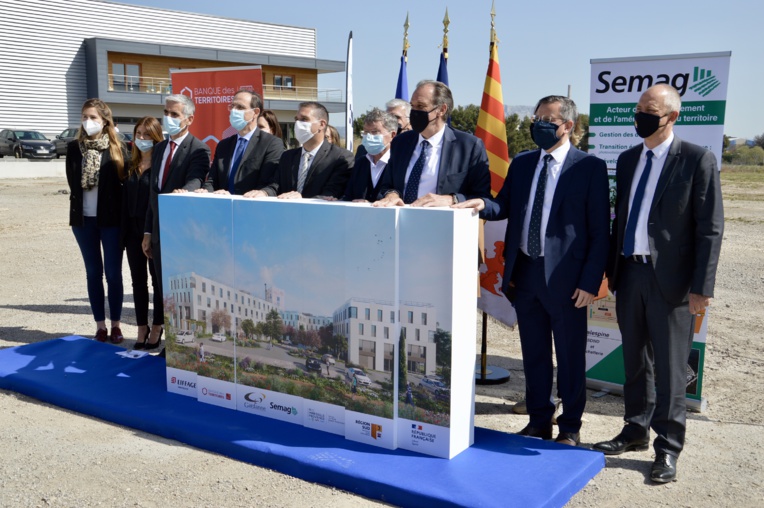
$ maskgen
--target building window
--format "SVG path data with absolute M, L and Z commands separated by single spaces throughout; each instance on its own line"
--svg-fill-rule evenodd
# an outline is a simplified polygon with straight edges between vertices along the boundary
M 357 318 L 357 307 L 349 307 L 349 318 Z
M 372 337 L 376 337 L 377 336 L 376 329 L 377 331 L 376 325 L 371 325 L 371 335 Z
M 384 327 L 383 334 L 384 339 L 389 339 L 389 327 Z
M 219 297 L 222 298 L 223 296 L 223 289 L 221 288 L 219 288 Z
M 407 323 L 412 324 L 413 324 L 414 320 L 414 315 L 413 311 L 408 311 L 407 314 Z
M 224 302 L 224 310 L 227 310 L 227 302 Z
M 201 295 L 197 295 L 198 298 L 197 303 L 199 305 L 201 305 L 202 301 Z
M 206 282 L 203 282 L 202 285 L 202 292 L 205 293 L 206 291 Z
M 114 91 L 140 91 L 140 86 L 141 68 L 140 64 L 134 63 L 112 63 L 112 86 Z
M 364 325 L 363 323 L 359 323 L 358 326 L 359 335 L 363 335 L 364 333 Z
M 383 318 L 383 312 L 380 308 L 378 311 L 377 309 L 377 320 L 378 322 L 382 322 Z
M 426 326 L 427 324 L 427 313 L 424 313 L 424 311 L 421 315 L 422 325 Z
M 370 320 L 370 308 L 366 308 L 365 311 L 365 318 L 366 320 Z
M 417 328 L 415 330 L 415 340 L 418 341 L 420 340 L 420 330 L 421 329 Z
M 207 301 L 207 307 L 210 308 L 211 308 L 211 300 L 208 296 Z
M 230 291 L 227 291 L 227 298 L 230 302 Z
M 294 88 L 294 76 L 288 75 L 274 75 L 273 82 L 275 90 L 286 89 L 290 89 Z
M 214 296 L 215 292 L 215 286 L 213 285 L 211 285 L 211 292 Z
M 395 323 L 395 313 L 394 311 L 390 311 L 390 323 Z

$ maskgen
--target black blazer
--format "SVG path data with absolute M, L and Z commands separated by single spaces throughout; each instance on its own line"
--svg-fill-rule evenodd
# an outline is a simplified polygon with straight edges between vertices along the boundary
M 489 163 L 483 142 L 475 136 L 446 126 L 443 138 L 443 144 L 440 155 L 440 164 L 438 172 L 436 194 L 442 195 L 455 194 L 459 202 L 473 198 L 491 197 Z M 418 143 L 419 135 L 413 131 L 406 131 L 394 137 L 391 146 L 391 156 L 387 166 L 380 180 L 380 193 L 383 196 L 394 189 L 402 199 L 404 194 L 406 173 L 413 153 Z
M 360 156 L 356 156 L 352 173 L 344 194 L 342 199 L 346 201 L 351 201 L 357 199 L 364 199 L 368 201 L 373 202 L 380 199 L 379 190 L 383 177 L 381 174 L 376 186 L 373 183 L 371 172 L 371 164 L 365 153 Z M 387 166 L 384 167 L 383 174 L 387 170 Z
M 280 157 L 284 151 L 284 145 L 282 140 L 257 128 L 253 134 L 242 156 L 242 160 L 237 170 L 234 180 L 235 195 L 242 195 L 251 190 L 260 189 L 266 185 L 265 176 L 274 174 L 278 166 Z M 208 177 L 203 186 L 209 192 L 229 189 L 229 173 L 238 138 L 238 133 L 222 140 L 217 146 Z
M 660 175 L 648 216 L 648 240 L 657 283 L 667 301 L 678 304 L 688 300 L 691 293 L 712 297 L 723 234 L 724 220 L 720 179 L 715 156 L 709 150 L 680 139 L 675 136 Z M 629 198 L 635 170 L 644 145 L 639 144 L 620 154 L 616 168 L 616 204 L 612 230 L 608 273 L 610 286 L 617 291 L 622 262 L 623 238 L 629 211 Z
M 339 147 L 324 140 L 310 166 L 302 194 L 303 198 L 310 198 L 318 196 L 330 196 L 341 198 L 346 188 L 354 163 L 352 152 Z M 269 183 L 263 189 L 269 196 L 275 196 L 292 191 L 296 191 L 302 148 L 296 148 L 284 151 L 280 159 L 277 173 L 266 179 Z
M 121 226 L 122 198 L 122 182 L 119 177 L 116 165 L 111 158 L 109 150 L 105 150 L 102 154 L 98 188 L 97 223 L 98 227 L 117 227 Z M 68 144 L 65 164 L 67 181 L 70 189 L 70 215 L 69 222 L 70 226 L 81 226 L 83 222 L 83 190 L 81 185 L 83 156 L 77 140 L 73 140 Z M 122 148 L 125 167 L 129 166 L 129 155 L 123 144 Z
M 122 210 L 122 233 L 121 235 L 124 246 L 126 236 L 129 234 L 142 238 L 144 232 L 145 220 L 148 207 L 150 191 L 150 183 L 151 167 L 139 175 L 135 173 L 128 176 L 123 185 Z
M 576 288 L 596 295 L 602 282 L 608 257 L 610 212 L 608 178 L 605 161 L 587 154 L 571 146 L 560 173 L 552 202 L 544 239 L 544 265 L 546 282 L 551 294 L 569 302 Z M 511 296 L 509 284 L 513 277 L 513 273 L 522 237 L 523 224 L 528 210 L 532 206 L 530 192 L 541 151 L 537 150 L 517 155 L 512 162 L 500 193 L 494 198 L 484 198 L 486 206 L 480 217 L 490 220 L 508 219 L 504 245 L 505 268 L 502 289 L 506 295 Z
M 181 144 L 177 147 L 170 168 L 170 173 L 167 178 L 164 186 L 160 188 L 159 174 L 165 149 L 169 141 L 165 140 L 155 145 L 152 155 L 152 162 L 150 180 L 149 206 L 147 210 L 145 225 L 145 233 L 152 233 L 152 243 L 159 243 L 158 194 L 169 193 L 176 189 L 185 189 L 191 191 L 199 189 L 206 178 L 209 169 L 210 159 L 210 151 L 209 147 L 191 134 L 188 134 Z

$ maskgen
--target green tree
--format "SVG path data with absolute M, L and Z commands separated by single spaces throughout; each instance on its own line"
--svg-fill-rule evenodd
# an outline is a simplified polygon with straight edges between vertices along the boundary
M 755 146 L 759 147 L 764 148 L 764 133 L 762 134 L 754 137 L 753 141 Z
M 576 129 L 575 128 L 576 133 L 579 137 L 575 145 L 578 149 L 588 153 L 589 145 L 589 115 L 585 114 L 579 114 Z
M 366 115 L 365 113 L 355 118 L 353 122 L 353 134 L 355 138 L 360 138 L 363 131 Z
M 329 324 L 320 327 L 318 332 L 320 340 L 320 346 L 328 349 L 331 348 L 333 341 L 333 326 L 330 322 Z
M 530 135 L 530 128 L 531 122 L 530 117 L 524 117 L 521 121 L 517 114 L 513 114 L 508 116 L 505 122 L 507 130 L 509 157 L 513 158 L 518 154 L 524 151 L 537 148 Z
M 726 135 L 723 135 L 723 151 L 726 151 L 729 147 L 730 141 L 730 137 Z
M 334 341 L 335 353 L 338 359 L 344 357 L 347 361 L 348 342 L 347 337 L 341 334 L 339 334 L 334 336 Z
M 260 321 L 255 324 L 255 327 L 254 332 L 257 336 L 260 341 L 261 337 L 265 336 L 265 323 L 261 321 Z
M 266 316 L 263 328 L 264 335 L 272 340 L 274 339 L 278 339 L 282 336 L 284 327 L 280 315 L 276 309 L 272 309 Z
M 256 332 L 256 327 L 254 322 L 250 319 L 244 319 L 241 324 L 241 328 L 244 333 L 248 339 L 252 339 Z
M 450 385 L 450 370 L 452 351 L 452 337 L 451 333 L 440 328 L 437 328 L 433 338 L 436 345 L 436 364 L 441 367 L 442 375 L 446 383 Z
M 731 151 L 725 152 L 722 157 L 723 161 L 735 165 L 764 165 L 764 148 L 757 146 L 752 147 L 746 146 L 741 146 Z
M 224 332 L 231 329 L 231 316 L 226 310 L 222 309 L 217 309 L 212 311 L 211 316 L 211 321 L 213 328 L 213 333 L 216 333 L 222 331 Z
M 451 113 L 451 126 L 456 129 L 466 132 L 474 134 L 477 126 L 478 117 L 480 109 L 478 105 L 471 104 L 466 106 L 457 106 Z

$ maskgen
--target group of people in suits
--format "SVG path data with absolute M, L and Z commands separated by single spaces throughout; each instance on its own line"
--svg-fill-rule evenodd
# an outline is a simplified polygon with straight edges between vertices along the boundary
M 502 290 L 516 308 L 522 350 L 529 423 L 518 434 L 552 440 L 554 355 L 557 363 L 557 392 L 562 399 L 563 413 L 557 417 L 557 443 L 578 446 L 586 400 L 585 359 L 587 340 L 587 308 L 594 300 L 607 272 L 610 287 L 617 295 L 617 315 L 623 339 L 625 426 L 616 438 L 593 446 L 609 455 L 648 448 L 651 428 L 656 434 L 651 480 L 664 483 L 676 479 L 676 462 L 685 442 L 685 373 L 695 316 L 710 304 L 723 231 L 721 191 L 715 156 L 707 150 L 677 138 L 672 131 L 682 109 L 679 93 L 668 85 L 654 85 L 643 94 L 636 108 L 635 127 L 643 142 L 620 155 L 617 165 L 617 200 L 611 228 L 608 175 L 605 162 L 573 146 L 578 117 L 575 102 L 564 96 L 547 96 L 537 102 L 530 132 L 539 149 L 519 154 L 512 162 L 500 193 L 491 195 L 489 162 L 483 142 L 473 135 L 451 128 L 447 122 L 455 104 L 450 89 L 443 83 L 427 80 L 419 82 L 409 102 L 389 101 L 386 111 L 374 108 L 366 115 L 361 146 L 356 155 L 328 141 L 328 111 L 318 102 L 300 103 L 293 130 L 300 147 L 284 151 L 283 141 L 264 129 L 261 97 L 250 91 L 238 91 L 229 107 L 231 124 L 238 133 L 218 143 L 211 165 L 208 146 L 187 132 L 194 119 L 194 102 L 180 94 L 166 97 L 163 125 L 170 138 L 163 141 L 157 120 L 144 118 L 136 126 L 136 140 L 124 197 L 129 265 L 145 271 L 146 259 L 153 259 L 155 306 L 153 327 L 147 327 L 145 313 L 139 318 L 144 348 L 154 348 L 161 337 L 161 245 L 158 224 L 158 194 L 172 192 L 211 192 L 249 197 L 310 198 L 371 202 L 374 207 L 410 206 L 468 208 L 488 220 L 508 219 L 504 245 L 505 269 Z M 119 232 L 122 192 L 127 155 L 118 149 L 109 107 L 96 99 L 83 106 L 83 127 L 68 151 L 67 174 L 72 191 L 71 224 L 86 264 L 90 302 L 98 325 L 97 340 L 107 340 L 103 308 L 102 274 L 106 270 L 112 326 L 111 342 L 120 342 L 121 278 L 113 268 L 121 263 Z M 147 286 L 143 271 L 136 284 Z M 141 232 L 140 209 L 146 209 Z M 101 261 L 99 240 L 105 253 Z

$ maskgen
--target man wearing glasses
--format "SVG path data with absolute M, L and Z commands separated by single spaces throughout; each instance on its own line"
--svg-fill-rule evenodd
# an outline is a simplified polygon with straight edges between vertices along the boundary
M 556 407 L 551 398 L 553 380 L 552 343 L 557 358 L 557 390 L 562 400 L 563 412 L 556 418 L 559 430 L 556 442 L 575 446 L 580 443 L 581 420 L 586 401 L 585 358 L 587 339 L 587 309 L 598 292 L 606 266 L 609 243 L 609 188 L 605 161 L 576 149 L 570 140 L 576 126 L 577 114 L 575 103 L 566 97 L 549 95 L 538 102 L 531 127 L 532 137 L 540 149 L 518 155 L 512 162 L 502 189 L 496 198 L 471 199 L 454 207 L 478 209 L 482 218 L 489 220 L 508 219 L 505 241 L 505 267 L 502 290 L 513 303 L 517 314 L 526 383 L 526 399 L 530 422 L 518 434 L 548 440 L 552 439 L 552 419 Z
M 217 194 L 227 194 L 242 195 L 251 191 L 266 193 L 258 190 L 266 185 L 262 176 L 273 174 L 277 169 L 280 157 L 283 151 L 283 142 L 274 136 L 257 128 L 257 120 L 262 109 L 262 100 L 258 94 L 247 90 L 238 90 L 228 107 L 231 126 L 237 130 L 237 134 L 223 139 L 217 146 L 208 177 L 203 186 L 198 192 L 213 192 Z

